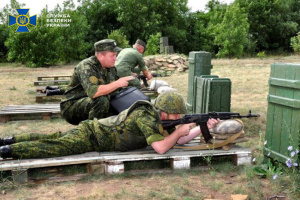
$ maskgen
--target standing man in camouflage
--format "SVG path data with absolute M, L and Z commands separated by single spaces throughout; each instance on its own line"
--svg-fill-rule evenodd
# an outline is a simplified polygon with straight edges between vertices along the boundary
M 24 134 L 4 139 L 0 139 L 0 157 L 5 158 L 13 157 L 18 159 L 35 158 L 42 158 L 62 156 L 77 154 L 93 151 L 103 152 L 106 151 L 126 151 L 145 147 L 150 144 L 158 154 L 163 154 L 173 147 L 176 143 L 181 145 L 188 142 L 201 133 L 199 126 L 191 129 L 193 123 L 180 125 L 176 130 L 164 130 L 162 126 L 161 120 L 175 120 L 180 118 L 180 114 L 186 112 L 185 103 L 182 97 L 178 94 L 174 92 L 164 92 L 158 96 L 154 105 L 147 101 L 138 101 L 129 108 L 118 115 L 98 120 L 87 120 L 80 123 L 78 127 L 65 133 L 58 132 L 50 134 Z M 208 128 L 214 127 L 218 120 L 212 119 L 207 122 Z
M 117 74 L 119 77 L 123 77 L 133 75 L 137 78 L 129 82 L 129 86 L 134 86 L 138 88 L 140 90 L 141 86 L 140 82 L 137 77 L 137 74 L 133 72 L 134 69 L 137 65 L 139 69 L 143 73 L 148 80 L 153 79 L 152 75 L 148 70 L 146 66 L 142 55 L 144 52 L 146 47 L 146 43 L 141 40 L 139 38 L 133 46 L 133 48 L 126 48 L 124 49 L 119 53 L 117 63 L 116 61 Z
M 64 97 L 60 105 L 62 117 L 71 124 L 77 125 L 82 121 L 88 119 L 98 118 L 98 119 L 107 117 L 113 115 L 109 105 L 110 98 L 117 93 L 119 88 L 126 87 L 129 81 L 135 78 L 131 76 L 127 76 L 119 79 L 117 79 L 117 72 L 114 66 L 116 59 L 117 61 L 116 54 L 122 49 L 117 46 L 115 41 L 110 39 L 104 39 L 94 44 L 95 50 L 95 55 L 82 61 L 75 67 L 69 86 L 68 90 L 64 93 Z

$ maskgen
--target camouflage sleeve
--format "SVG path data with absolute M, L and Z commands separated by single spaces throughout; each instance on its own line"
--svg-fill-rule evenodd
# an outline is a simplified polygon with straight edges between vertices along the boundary
M 158 120 L 155 116 L 155 115 L 154 111 L 144 111 L 140 116 L 136 118 L 136 123 L 139 128 L 145 137 L 148 145 L 150 145 L 154 142 L 156 141 L 160 141 L 164 139 L 163 132 L 163 131 L 160 120 Z
M 143 71 L 147 70 L 144 60 L 142 54 L 141 54 L 138 52 L 136 52 L 136 54 L 138 65 L 140 70 Z
M 92 68 L 91 64 L 87 63 L 82 63 L 82 64 L 78 69 L 78 74 L 80 81 L 81 84 L 88 97 L 92 98 L 94 96 L 98 89 L 99 85 L 103 84 L 102 83 L 102 82 L 98 80 L 103 80 L 103 79 L 102 75 L 98 73 Z

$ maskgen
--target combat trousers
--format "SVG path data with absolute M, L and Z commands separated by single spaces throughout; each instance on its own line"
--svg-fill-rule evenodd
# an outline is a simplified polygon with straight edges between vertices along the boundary
M 85 97 L 80 99 L 71 101 L 63 102 L 60 104 L 61 108 L 61 114 L 64 119 L 69 123 L 75 125 L 77 125 L 82 121 L 89 119 L 91 119 L 91 120 L 95 118 L 99 119 L 104 118 L 111 116 L 115 114 L 110 106 L 109 100 L 107 96 L 101 96 L 94 99 L 88 98 L 90 97 Z
M 50 134 L 41 134 L 33 133 L 18 135 L 14 137 L 16 143 L 10 145 L 11 149 L 12 157 L 20 159 L 39 158 L 44 158 L 64 156 L 83 153 L 87 152 L 94 151 L 96 147 L 91 143 L 90 137 L 90 133 L 81 129 L 77 128 L 64 133 L 57 132 Z

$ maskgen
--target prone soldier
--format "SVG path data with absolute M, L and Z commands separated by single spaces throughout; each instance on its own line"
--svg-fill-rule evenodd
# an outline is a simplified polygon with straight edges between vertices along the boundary
M 138 101 L 129 108 L 118 115 L 102 119 L 86 120 L 81 122 L 76 128 L 64 133 L 58 132 L 50 134 L 42 134 L 30 133 L 18 135 L 13 137 L 0 139 L 0 157 L 5 158 L 13 157 L 18 159 L 35 158 L 42 158 L 63 156 L 94 151 L 102 152 L 107 151 L 125 151 L 142 148 L 151 145 L 154 150 L 159 154 L 163 154 L 173 147 L 176 143 L 180 145 L 187 143 L 199 135 L 201 131 L 199 127 L 192 128 L 194 123 L 179 125 L 178 129 L 166 130 L 163 129 L 161 120 L 175 120 L 180 118 L 180 114 L 186 113 L 185 103 L 182 97 L 177 93 L 173 92 L 165 92 L 159 95 L 156 100 L 154 105 L 147 101 Z M 212 119 L 207 122 L 208 128 L 213 128 L 220 120 Z

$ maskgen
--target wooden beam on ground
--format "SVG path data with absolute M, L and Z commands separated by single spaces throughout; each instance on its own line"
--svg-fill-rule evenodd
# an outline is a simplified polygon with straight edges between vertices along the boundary
M 12 120 L 19 120 L 40 119 L 47 119 L 60 117 L 60 104 L 35 104 L 33 105 L 8 105 L 4 107 L 0 110 L 0 121 L 1 123 L 5 123 Z
M 46 80 L 38 81 L 34 81 L 34 86 L 47 85 L 55 85 L 64 84 L 66 84 L 64 85 L 69 84 L 70 80 L 68 79 L 61 79 L 59 80 Z

